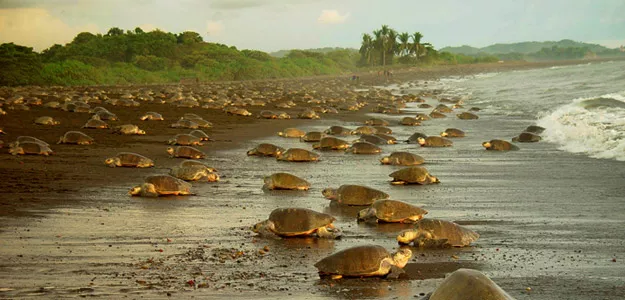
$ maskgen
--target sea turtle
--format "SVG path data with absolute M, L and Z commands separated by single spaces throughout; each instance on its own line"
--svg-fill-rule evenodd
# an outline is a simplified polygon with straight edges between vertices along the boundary
M 418 139 L 421 138 L 427 138 L 427 135 L 424 134 L 419 132 L 416 132 L 410 136 L 406 141 L 409 144 L 418 144 Z
M 379 137 L 386 141 L 386 144 L 397 144 L 397 140 L 395 137 L 388 134 L 381 133 L 377 133 L 373 135 Z
M 545 130 L 545 128 L 540 126 L 534 125 L 529 125 L 524 131 L 524 132 L 528 132 L 536 134 L 540 134 L 544 132 Z
M 280 119 L 291 119 L 291 116 L 287 113 L 283 111 L 276 111 L 277 118 Z
M 461 137 L 465 137 L 465 132 L 459 129 L 453 128 L 447 128 L 445 131 L 440 134 L 443 137 L 456 138 Z
M 389 122 L 385 120 L 376 118 L 372 118 L 365 121 L 365 125 L 374 126 L 389 126 Z
M 62 135 L 57 143 L 58 144 L 70 144 L 87 145 L 92 144 L 94 143 L 94 139 L 87 135 L 81 132 L 77 131 L 68 131 L 63 136 Z
M 439 104 L 433 109 L 436 111 L 442 113 L 449 113 L 453 112 L 452 108 L 451 108 L 444 104 Z
M 389 128 L 384 126 L 371 126 L 375 129 L 375 133 L 373 134 L 392 134 L 392 129 Z
M 298 118 L 303 119 L 320 119 L 320 117 L 314 110 L 308 109 L 298 114 Z
M 13 155 L 42 155 L 47 156 L 53 154 L 53 152 L 48 145 L 43 144 L 35 142 L 30 142 L 26 141 L 24 142 L 14 143 L 10 145 L 9 153 Z
M 209 141 L 210 139 L 210 138 L 203 130 L 195 129 L 197 130 L 192 130 L 189 134 L 193 136 L 197 137 L 202 141 Z
M 313 149 L 326 150 L 342 150 L 346 149 L 350 147 L 350 145 L 347 141 L 334 137 L 324 137 L 317 143 L 312 145 Z
M 377 133 L 377 131 L 374 127 L 370 126 L 361 126 L 351 131 L 350 134 L 353 135 L 372 134 Z
M 279 161 L 302 162 L 311 162 L 319 160 L 319 154 L 309 151 L 305 149 L 297 148 L 291 148 L 287 150 L 276 155 L 276 159 Z
M 429 115 L 430 118 L 435 119 L 445 118 L 448 117 L 444 114 L 438 111 L 434 110 Z
M 148 120 L 159 121 L 163 121 L 164 119 L 162 115 L 156 112 L 148 112 L 139 118 L 143 121 Z
M 300 138 L 300 141 L 307 142 L 319 142 L 324 136 L 325 138 L 325 133 L 317 131 L 310 131 Z
M 513 300 L 515 299 L 506 292 L 493 281 L 481 272 L 476 270 L 461 268 L 448 275 L 432 294 L 429 295 L 429 300 L 465 300 L 470 299 L 499 300 Z
M 274 157 L 281 153 L 285 151 L 285 149 L 276 145 L 268 143 L 262 143 L 257 146 L 251 150 L 247 151 L 247 155 L 250 156 L 263 156 Z
M 265 183 L 263 187 L 264 189 L 275 190 L 309 190 L 310 185 L 307 181 L 296 176 L 288 173 L 275 173 L 271 175 L 264 178 Z
M 207 167 L 202 164 L 187 164 L 182 166 L 175 166 L 170 169 L 169 174 L 174 177 L 187 181 L 203 181 L 214 182 L 219 181 L 220 178 L 218 174 L 214 172 L 214 169 Z
M 509 142 L 503 140 L 493 139 L 494 140 L 487 141 L 482 143 L 482 146 L 487 150 L 506 151 L 515 150 L 519 150 L 519 147 Z
M 278 134 L 279 136 L 287 138 L 299 138 L 303 137 L 306 133 L 303 131 L 299 129 L 295 128 L 287 128 L 280 132 L 278 132 Z
M 421 122 L 415 118 L 413 117 L 405 117 L 401 119 L 399 123 L 400 125 L 409 126 L 420 126 L 421 124 Z
M 357 143 L 353 143 L 350 147 L 345 150 L 348 152 L 350 152 L 354 154 L 377 154 L 381 152 L 382 150 L 381 148 L 373 144 L 366 142 L 355 142 Z
M 99 118 L 100 120 L 109 121 L 117 121 L 118 119 L 118 117 L 113 113 L 112 113 L 105 109 L 106 110 L 101 110 L 96 112 L 94 116 L 95 117 Z
M 171 128 L 180 128 L 193 129 L 197 129 L 199 128 L 199 124 L 193 120 L 181 118 L 177 122 L 170 125 Z
M 413 166 L 411 167 L 403 168 L 388 175 L 394 179 L 390 182 L 394 185 L 414 184 L 427 185 L 427 184 L 438 183 L 440 182 L 438 178 L 434 176 L 431 176 L 426 168 L 418 166 Z
M 522 132 L 519 136 L 512 138 L 512 141 L 515 142 L 527 143 L 538 142 L 542 139 L 542 137 L 536 134 L 529 132 Z
M 88 120 L 82 128 L 95 129 L 108 129 L 109 127 L 109 125 L 105 122 L 99 119 L 94 119 L 92 118 Z
M 338 188 L 327 188 L 322 191 L 323 197 L 341 204 L 359 206 L 371 205 L 376 200 L 388 199 L 390 196 L 386 193 L 366 186 L 358 185 L 342 185 Z
M 450 140 L 442 137 L 434 136 L 428 136 L 430 137 L 422 138 L 418 138 L 417 140 L 419 144 L 423 147 L 449 147 L 453 145 L 453 142 Z
M 239 107 L 232 106 L 224 108 L 224 110 L 227 114 L 243 116 L 249 116 L 253 115 L 246 109 Z
M 110 167 L 133 167 L 140 168 L 153 167 L 154 165 L 154 161 L 146 157 L 136 153 L 126 152 L 121 152 L 116 154 L 116 156 L 106 159 L 104 163 Z
M 380 161 L 383 164 L 389 165 L 406 166 L 410 166 L 419 165 L 424 163 L 424 158 L 418 155 L 407 152 L 394 152 L 387 156 L 381 158 Z
M 180 162 L 179 166 L 182 167 L 190 166 L 199 165 L 203 166 L 207 168 L 209 172 L 216 172 L 218 171 L 214 168 L 209 166 L 209 165 L 204 162 L 196 160 L 187 159 Z
M 258 118 L 269 119 L 278 119 L 278 115 L 274 112 L 269 110 L 263 110 L 259 113 Z
M 258 223 L 253 226 L 251 231 L 265 235 L 269 233 L 282 237 L 293 237 L 310 236 L 315 234 L 320 238 L 326 238 L 335 239 L 341 237 L 341 232 L 332 224 L 336 219 L 330 215 L 305 208 L 277 208 L 271 212 L 268 219 Z
M 414 243 L 415 246 L 423 247 L 425 245 L 430 245 L 460 247 L 468 246 L 479 238 L 479 234 L 469 229 L 449 221 L 427 218 L 429 219 L 423 219 L 415 224 L 415 228 L 403 230 L 397 237 L 397 241 L 401 244 L 407 244 Z
M 336 136 L 346 136 L 351 135 L 351 130 L 348 128 L 341 126 L 331 126 L 331 127 L 325 130 L 324 133 Z
M 472 120 L 480 118 L 476 115 L 472 113 L 468 112 L 462 112 L 464 113 L 456 114 L 457 118 L 464 120 Z
M 56 120 L 49 116 L 41 116 L 43 117 L 39 117 L 34 120 L 34 123 L 40 125 L 48 125 L 52 126 L 60 124 L 60 122 Z
M 413 223 L 423 218 L 428 212 L 427 210 L 421 208 L 401 201 L 385 199 L 383 200 L 378 200 L 372 203 L 370 207 L 362 210 L 357 214 L 358 221 L 363 221 L 371 223 L 385 222 L 386 223 Z
M 113 128 L 113 133 L 115 133 L 125 135 L 145 135 L 146 133 L 145 131 L 140 129 L 137 125 L 129 124 L 123 124 L 125 125 L 120 125 Z
M 419 121 L 426 121 L 431 119 L 432 118 L 428 115 L 423 113 L 418 113 L 415 115 L 415 119 L 417 119 Z
M 392 254 L 387 251 L 384 247 L 376 245 L 363 245 L 349 248 L 342 250 L 324 258 L 314 265 L 318 270 L 320 277 L 330 276 L 333 279 L 339 279 L 343 277 L 360 277 L 383 276 L 395 277 L 404 272 L 403 268 L 408 262 L 412 255 L 411 250 L 403 248 Z
M 419 108 L 432 108 L 432 105 L 425 103 L 421 103 L 423 104 L 419 104 L 418 107 Z
M 353 141 L 354 143 L 363 142 L 367 142 L 376 145 L 384 145 L 388 144 L 388 140 L 385 139 L 376 135 L 368 134 L 362 134 L 359 139 Z
M 181 145 L 185 146 L 196 145 L 203 145 L 201 142 L 201 138 L 198 137 L 193 135 L 187 134 L 177 134 L 172 138 L 168 140 L 167 144 L 172 145 Z
M 186 158 L 195 159 L 201 159 L 206 157 L 205 153 L 193 147 L 187 146 L 179 146 L 175 148 L 171 147 L 168 147 L 166 151 L 172 157 Z
M 132 196 L 153 197 L 172 195 L 193 195 L 191 191 L 191 184 L 188 183 L 180 179 L 167 175 L 158 175 L 154 176 L 147 176 L 143 184 L 133 187 L 128 194 Z
M 474 112 L 482 111 L 481 110 L 481 108 L 477 107 L 471 107 L 469 110 L 469 111 Z

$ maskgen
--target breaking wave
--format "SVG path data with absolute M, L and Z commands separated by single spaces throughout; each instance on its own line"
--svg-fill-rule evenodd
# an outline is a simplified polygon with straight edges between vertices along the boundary
M 625 91 L 617 93 L 604 95 L 597 97 L 576 99 L 571 103 L 559 107 L 554 111 L 539 118 L 537 125 L 547 128 L 542 137 L 547 141 L 560 145 L 559 149 L 575 153 L 585 153 L 591 157 L 605 159 L 613 159 L 625 162 Z

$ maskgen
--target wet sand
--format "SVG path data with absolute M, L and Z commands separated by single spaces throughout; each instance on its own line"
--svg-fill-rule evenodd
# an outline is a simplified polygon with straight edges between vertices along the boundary
M 522 144 L 520 151 L 508 153 L 485 152 L 480 145 L 483 140 L 512 137 L 532 121 L 483 115 L 477 121 L 462 121 L 452 118 L 432 120 L 419 127 L 390 126 L 399 140 L 418 130 L 433 136 L 448 127 L 462 128 L 469 135 L 447 149 L 427 149 L 405 144 L 384 146 L 384 152 L 407 150 L 426 157 L 426 167 L 443 182 L 439 185 L 402 187 L 388 185 L 388 174 L 397 168 L 377 164 L 380 155 L 359 156 L 336 152 L 322 152 L 322 161 L 312 164 L 281 163 L 269 158 L 246 157 L 245 151 L 264 140 L 288 147 L 310 147 L 297 140 L 279 138 L 274 133 L 288 126 L 311 131 L 339 124 L 354 128 L 372 115 L 393 121 L 404 115 L 369 114 L 371 106 L 359 111 L 322 116 L 322 120 L 262 120 L 251 117 L 229 116 L 220 111 L 174 108 L 168 105 L 143 103 L 137 109 L 102 105 L 119 116 L 117 124 L 134 123 L 149 133 L 145 136 L 117 136 L 106 130 L 82 130 L 97 140 L 93 146 L 52 145 L 53 157 L 25 156 L 15 157 L 0 151 L 0 224 L 0 298 L 102 296 L 113 298 L 205 297 L 270 298 L 362 298 L 366 297 L 411 298 L 430 292 L 446 274 L 462 267 L 481 269 L 516 299 L 622 299 L 625 295 L 623 215 L 625 164 L 565 153 L 548 143 Z M 370 226 L 356 223 L 353 217 L 360 208 L 331 206 L 321 195 L 322 188 L 350 183 L 363 184 L 389 192 L 393 198 L 420 205 L 430 211 L 429 217 L 454 220 L 482 234 L 473 247 L 458 249 L 418 250 L 406 268 L 408 278 L 397 280 L 371 279 L 319 280 L 313 264 L 326 255 L 354 245 L 373 243 L 396 249 L 395 235 L 408 225 Z M 126 196 L 126 192 L 145 176 L 164 173 L 181 160 L 168 158 L 164 141 L 183 130 L 167 128 L 170 123 L 186 112 L 196 112 L 216 125 L 206 132 L 215 140 L 199 148 L 210 154 L 206 160 L 220 171 L 220 183 L 192 183 L 198 196 L 149 199 Z M 272 208 L 297 205 L 336 215 L 335 225 L 344 231 L 344 238 L 335 242 L 311 238 L 286 240 L 256 237 L 248 228 L 267 217 Z M 11 111 L 0 119 L 0 125 L 8 134 L 0 137 L 6 144 L 19 135 L 34 135 L 52 144 L 66 131 L 80 128 L 90 115 L 35 107 L 28 111 Z M 309 192 L 262 192 L 262 176 L 287 170 L 312 182 Z M 102 159 L 121 151 L 139 152 L 155 160 L 156 168 L 145 169 L 107 168 Z M 501 65 L 398 75 L 392 80 L 421 79 L 503 70 Z M 63 123 L 53 128 L 32 125 L 32 120 L 41 114 L 56 117 Z M 148 111 L 160 111 L 167 121 L 137 121 L 139 114 Z M 364 75 L 363 84 L 380 79 Z M 405 116 L 422 110 L 407 108 Z M 254 114 L 265 108 L 248 108 Z

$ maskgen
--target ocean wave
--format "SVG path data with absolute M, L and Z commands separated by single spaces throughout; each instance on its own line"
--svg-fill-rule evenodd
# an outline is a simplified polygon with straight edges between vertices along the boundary
M 560 145 L 559 149 L 574 153 L 584 153 L 594 158 L 611 159 L 625 161 L 625 91 L 617 93 L 604 95 L 597 97 L 575 99 L 570 103 L 559 107 L 552 112 L 540 117 L 537 124 L 546 128 L 543 137 L 546 141 L 553 142 Z

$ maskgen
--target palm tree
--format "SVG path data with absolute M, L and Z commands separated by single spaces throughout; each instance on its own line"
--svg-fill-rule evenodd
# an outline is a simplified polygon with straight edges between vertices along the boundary
M 390 29 L 386 37 L 386 47 L 387 53 L 390 57 L 390 61 L 391 65 L 393 61 L 393 58 L 398 49 L 397 39 L 397 35 L 398 35 L 396 31 L 392 29 Z
M 402 56 L 406 56 L 408 54 L 410 47 L 410 41 L 409 43 L 410 35 L 406 32 L 405 32 L 398 35 L 399 42 L 398 49 L 398 54 Z
M 361 55 L 361 59 L 371 66 L 373 65 L 373 59 L 372 55 L 374 51 L 374 42 L 372 36 L 366 33 L 364 33 L 362 39 L 362 43 L 361 47 L 359 51 Z
M 415 32 L 412 36 L 412 47 L 411 52 L 415 54 L 417 61 L 418 61 L 420 55 L 423 50 L 423 45 L 421 44 L 421 40 L 423 37 L 423 35 L 419 32 Z
M 388 25 L 382 25 L 381 29 L 379 30 L 380 40 L 381 45 L 380 49 L 382 53 L 382 61 L 384 67 L 386 64 L 386 54 L 388 51 L 389 47 L 388 42 L 389 42 L 388 37 L 391 30 Z M 375 30 L 374 33 L 375 35 Z

